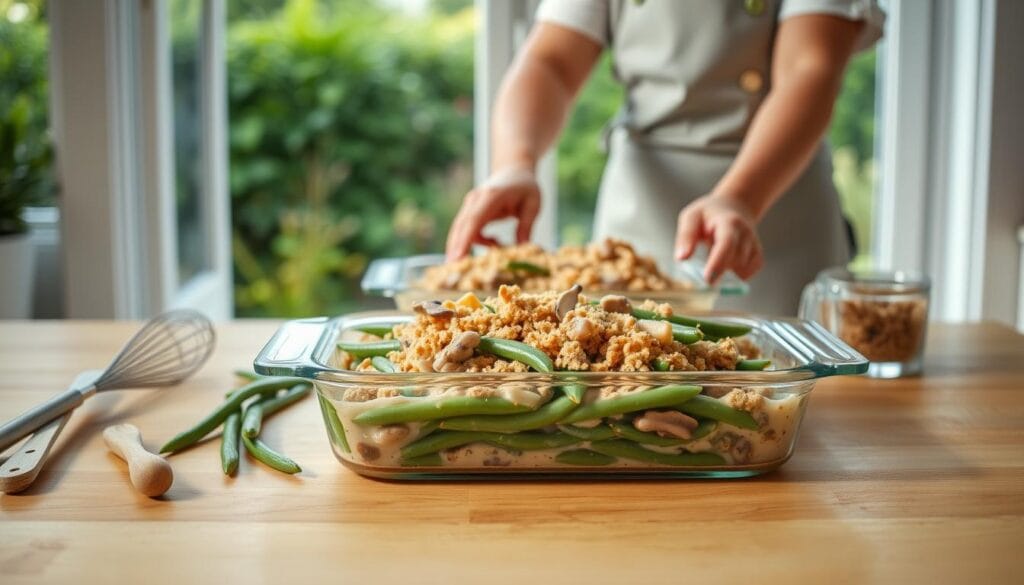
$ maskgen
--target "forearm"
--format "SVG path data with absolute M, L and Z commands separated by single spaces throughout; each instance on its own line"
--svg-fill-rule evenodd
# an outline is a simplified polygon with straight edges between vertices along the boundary
M 787 19 L 780 24 L 773 53 L 772 70 L 772 88 L 756 114 L 734 163 L 716 186 L 712 194 L 735 202 L 746 208 L 758 221 L 782 194 L 792 186 L 813 156 L 829 124 L 835 100 L 840 90 L 843 74 L 864 23 L 826 15 L 805 15 Z
M 538 24 L 527 39 L 522 51 L 503 80 L 496 99 L 492 124 L 492 173 L 515 168 L 533 170 L 539 159 L 555 141 L 562 128 L 571 105 L 602 51 L 602 47 L 590 38 L 568 28 L 543 22 Z
M 838 76 L 816 73 L 810 73 L 791 80 L 783 86 L 772 89 L 753 119 L 750 128 L 734 163 L 715 187 L 713 194 L 739 201 L 759 220 L 771 206 L 797 179 L 813 156 L 828 126 L 839 87 Z
M 555 141 L 563 125 L 574 96 L 548 64 L 528 59 L 524 59 L 517 63 L 503 81 L 496 100 L 492 124 L 492 172 L 513 168 L 533 169 L 539 159 Z

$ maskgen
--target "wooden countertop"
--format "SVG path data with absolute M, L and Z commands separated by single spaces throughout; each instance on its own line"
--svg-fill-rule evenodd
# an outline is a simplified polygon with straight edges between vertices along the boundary
M 99 433 L 104 426 L 121 420 L 137 424 L 151 450 L 208 412 L 234 382 L 231 369 L 248 365 L 277 323 L 249 321 L 218 325 L 219 347 L 209 364 L 184 386 L 172 389 L 108 393 L 93 397 L 73 416 L 37 483 L 22 495 L 0 495 L 0 580 L 4 583 L 232 583 L 313 582 L 418 583 L 503 582 L 614 583 L 706 581 L 773 583 L 944 582 L 1021 583 L 1024 564 L 1024 337 L 996 325 L 934 326 L 929 337 L 925 377 L 893 381 L 845 378 L 824 379 L 815 389 L 794 457 L 779 471 L 756 479 L 691 481 L 402 483 L 365 479 L 342 467 L 331 454 L 315 400 L 309 399 L 271 420 L 264 431 L 266 440 L 303 464 L 303 474 L 291 478 L 246 459 L 234 480 L 220 474 L 217 440 L 172 457 L 176 482 L 163 500 L 151 500 L 130 489 L 124 464 L 107 453 Z M 0 322 L 0 419 L 5 420 L 65 387 L 81 369 L 103 367 L 136 325 L 110 322 Z

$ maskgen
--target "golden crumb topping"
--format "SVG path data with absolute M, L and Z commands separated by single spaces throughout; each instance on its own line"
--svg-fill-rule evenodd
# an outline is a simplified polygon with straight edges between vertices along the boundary
M 747 357 L 734 340 L 728 338 L 716 342 L 700 341 L 687 345 L 670 338 L 666 339 L 652 333 L 653 328 L 641 326 L 632 314 L 606 311 L 599 304 L 591 305 L 584 294 L 579 295 L 576 304 L 559 318 L 556 309 L 565 293 L 549 292 L 533 294 L 524 292 L 517 286 L 501 285 L 497 295 L 482 302 L 468 294 L 457 302 L 448 300 L 428 310 L 418 311 L 414 321 L 395 326 L 393 333 L 402 348 L 387 355 L 401 372 L 436 372 L 438 364 L 443 364 L 443 371 L 474 372 L 526 372 L 529 368 L 524 364 L 473 350 L 480 336 L 519 341 L 539 350 L 552 360 L 556 369 L 569 371 L 624 372 L 650 371 L 655 360 L 665 361 L 673 371 L 734 370 L 738 361 Z M 671 314 L 671 307 L 650 303 L 641 306 L 665 315 Z M 363 360 L 354 369 L 366 371 L 374 369 L 369 360 Z M 447 362 L 437 356 L 456 356 Z

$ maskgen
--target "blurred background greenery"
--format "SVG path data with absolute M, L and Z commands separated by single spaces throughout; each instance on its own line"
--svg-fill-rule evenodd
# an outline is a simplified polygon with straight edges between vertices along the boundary
M 357 282 L 370 258 L 441 251 L 447 227 L 473 178 L 473 62 L 475 15 L 472 0 L 333 0 L 233 0 L 228 3 L 228 63 L 230 175 L 236 307 L 238 316 L 291 316 L 340 313 L 369 302 L 360 295 Z M 18 154 L 13 157 L 0 150 L 0 180 L 26 176 L 42 191 L 32 191 L 34 200 L 44 200 L 53 175 L 47 126 L 46 33 L 44 1 L 0 0 L 0 46 L 18 48 L 0 52 L 0 146 Z M 602 129 L 621 103 L 623 90 L 613 81 L 606 55 L 587 83 L 558 147 L 559 237 L 563 243 L 580 243 L 589 239 L 594 204 L 605 158 L 600 139 Z M 868 264 L 874 180 L 873 147 L 874 134 L 875 56 L 873 51 L 856 56 L 847 74 L 828 137 L 834 149 L 835 180 L 863 251 L 854 262 Z M 198 43 L 195 36 L 200 0 L 173 0 L 169 3 L 173 47 L 178 203 L 183 262 L 189 257 L 189 225 L 195 223 L 198 115 L 195 98 Z

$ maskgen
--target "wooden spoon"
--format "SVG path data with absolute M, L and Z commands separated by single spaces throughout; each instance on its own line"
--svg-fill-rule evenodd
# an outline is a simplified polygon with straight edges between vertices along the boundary
M 141 434 L 136 426 L 129 424 L 121 424 L 108 427 L 103 431 L 103 437 L 110 451 L 128 463 L 130 481 L 136 490 L 149 497 L 156 497 L 165 493 L 170 487 L 173 481 L 173 473 L 170 464 L 163 458 L 146 450 L 142 443 Z

